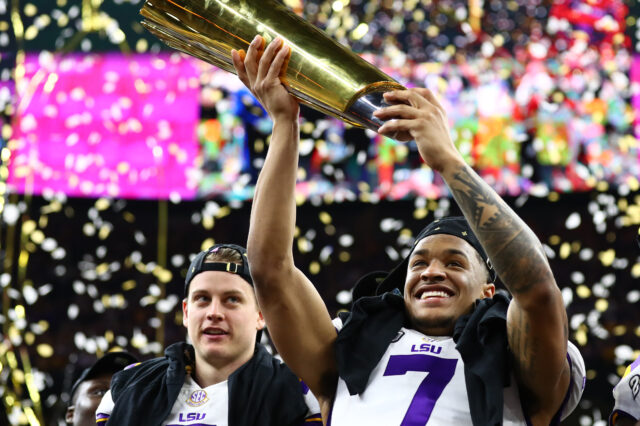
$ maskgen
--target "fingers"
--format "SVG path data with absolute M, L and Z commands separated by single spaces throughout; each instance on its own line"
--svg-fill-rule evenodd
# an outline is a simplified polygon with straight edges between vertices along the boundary
M 412 140 L 411 130 L 414 123 L 414 120 L 402 119 L 394 119 L 385 122 L 378 130 L 378 133 L 392 138 L 402 142 L 406 142 Z
M 408 105 L 404 104 L 396 104 L 377 110 L 372 114 L 376 117 L 382 120 L 397 119 L 395 118 L 413 119 L 418 117 L 419 110 Z
M 409 105 L 415 108 L 419 108 L 427 103 L 426 99 L 422 96 L 421 96 L 413 90 L 398 90 L 384 93 L 384 98 L 388 103 L 393 104 L 404 104 Z
M 291 48 L 283 43 L 282 47 L 281 47 L 276 56 L 270 69 L 267 78 L 280 78 L 285 76 L 286 71 L 288 64 L 289 59 L 291 55 Z
M 283 41 L 280 37 L 276 37 L 267 47 L 262 55 L 258 72 L 258 79 L 267 81 L 272 80 L 279 80 L 279 77 L 284 74 L 285 69 L 284 65 L 287 61 L 291 52 L 291 48 L 285 45 Z
M 235 68 L 241 81 L 249 87 L 253 87 L 256 82 L 261 81 L 263 82 L 275 79 L 284 74 L 291 51 L 289 47 L 284 45 L 283 41 L 279 36 L 265 47 L 266 42 L 262 36 L 257 35 L 249 45 L 248 52 L 231 50 L 232 61 Z
M 246 56 L 244 60 L 245 68 L 250 79 L 254 80 L 257 74 L 259 61 L 262 55 L 264 50 L 265 40 L 258 34 L 252 41 L 249 46 Z
M 231 54 L 232 62 L 234 67 L 239 78 L 243 82 L 246 86 L 249 82 L 247 74 L 244 63 L 245 54 L 243 50 L 239 51 L 232 49 Z
M 441 106 L 436 97 L 431 90 L 424 88 L 412 88 L 412 89 L 397 91 L 393 91 L 384 93 L 384 97 L 385 101 L 391 104 L 404 104 L 409 105 L 414 108 L 427 108 L 431 106 L 439 109 L 443 112 L 445 112 L 444 108 Z
M 279 48 L 282 43 L 280 38 L 275 38 L 272 42 L 268 44 L 266 48 L 263 52 L 260 59 L 258 66 L 257 78 L 263 80 L 266 76 L 269 70 L 274 57 L 277 52 L 277 48 Z
M 424 88 L 414 88 L 416 89 L 412 89 L 419 94 L 421 96 L 426 99 L 433 105 L 446 114 L 446 112 L 444 108 L 441 104 L 436 96 L 431 90 Z

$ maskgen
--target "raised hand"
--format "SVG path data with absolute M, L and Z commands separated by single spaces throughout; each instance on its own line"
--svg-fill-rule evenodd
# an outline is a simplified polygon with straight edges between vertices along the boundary
M 260 102 L 274 122 L 281 120 L 297 120 L 299 109 L 298 101 L 288 92 L 282 81 L 287 65 L 291 50 L 279 37 L 275 39 L 265 48 L 265 40 L 259 35 L 254 38 L 249 47 L 248 52 L 232 50 L 232 58 L 238 77 Z
M 375 116 L 383 120 L 387 120 L 384 125 L 379 128 L 379 133 L 401 141 L 415 140 L 420 154 L 424 161 L 435 170 L 441 172 L 449 161 L 462 159 L 451 139 L 445 111 L 431 91 L 424 88 L 416 88 L 407 90 L 388 92 L 384 94 L 385 100 L 392 105 L 374 112 Z

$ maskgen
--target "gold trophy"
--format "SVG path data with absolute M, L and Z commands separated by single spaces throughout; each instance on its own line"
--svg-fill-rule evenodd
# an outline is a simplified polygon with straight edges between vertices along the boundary
M 383 92 L 405 88 L 400 84 L 344 46 L 338 43 L 275 0 L 146 0 L 140 12 L 145 19 L 141 23 L 169 46 L 201 59 L 227 71 L 235 73 L 230 53 L 231 49 L 246 50 L 255 36 L 259 34 L 268 42 L 279 36 L 292 48 L 286 73 L 281 80 L 291 93 L 302 102 L 322 112 L 340 119 L 355 126 L 377 130 L 383 123 L 371 114 L 386 104 L 382 96 Z

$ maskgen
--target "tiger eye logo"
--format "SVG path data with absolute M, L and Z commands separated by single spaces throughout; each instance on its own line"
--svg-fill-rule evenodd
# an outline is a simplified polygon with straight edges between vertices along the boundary
M 192 392 L 189 398 L 186 402 L 189 406 L 195 407 L 199 406 L 207 402 L 210 399 L 208 399 L 206 391 L 202 390 L 199 390 Z
M 636 398 L 640 390 L 640 375 L 637 375 L 637 374 L 630 378 L 629 382 L 629 386 L 631 389 L 632 394 L 634 401 Z

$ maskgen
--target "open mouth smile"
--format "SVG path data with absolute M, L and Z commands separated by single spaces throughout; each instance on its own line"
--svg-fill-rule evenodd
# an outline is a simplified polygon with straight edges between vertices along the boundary
M 442 287 L 434 288 L 429 286 L 425 286 L 416 292 L 415 296 L 418 300 L 441 299 L 447 299 L 453 296 L 454 294 L 450 289 Z

